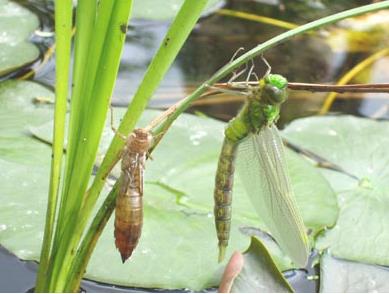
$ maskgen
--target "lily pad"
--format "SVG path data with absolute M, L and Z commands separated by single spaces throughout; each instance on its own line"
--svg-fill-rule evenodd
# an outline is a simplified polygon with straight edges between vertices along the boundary
M 28 38 L 31 34 L 39 25 L 39 21 L 36 15 L 31 12 L 27 9 L 12 1 L 4 0 L 0 0 L 0 48 L 1 46 L 0 55 L 0 76 L 4 75 L 37 59 L 39 55 L 39 49 L 33 44 L 28 42 Z
M 258 238 L 252 237 L 250 246 L 244 254 L 244 261 L 242 269 L 238 276 L 235 278 L 231 288 L 231 293 L 288 293 L 293 292 L 293 290 L 276 266 L 265 246 L 261 242 Z
M 217 159 L 221 147 L 224 124 L 213 119 L 196 117 L 192 115 L 182 115 L 175 123 L 153 155 L 154 160 L 147 161 L 145 176 L 145 212 L 143 232 L 140 242 L 129 262 L 123 265 L 113 242 L 113 225 L 111 220 L 98 243 L 86 273 L 87 278 L 114 284 L 129 286 L 167 288 L 188 288 L 196 290 L 218 285 L 223 265 L 217 264 L 217 246 L 213 218 L 213 200 L 212 196 Z M 50 142 L 51 124 L 50 105 L 34 105 L 30 99 L 37 96 L 48 96 L 43 87 L 35 85 L 39 91 L 29 89 L 19 92 L 13 89 L 23 86 L 17 82 L 10 82 L 8 86 L 0 87 L 0 105 L 10 105 L 6 111 L 2 123 L 12 125 L 8 120 L 14 123 L 15 127 L 0 133 L 0 137 L 11 138 L 6 142 L 0 141 L 0 149 L 5 148 L 12 150 L 17 148 L 15 160 L 12 153 L 0 153 L 0 173 L 7 176 L 7 183 L 0 186 L 0 243 L 21 258 L 38 260 L 42 236 L 48 184 L 50 149 L 40 140 L 33 140 L 25 130 L 35 127 L 39 121 L 45 126 L 34 129 L 35 135 Z M 316 232 L 324 227 L 333 225 L 336 219 L 337 206 L 334 195 L 328 183 L 308 162 L 290 151 L 287 156 L 297 199 L 308 227 Z M 237 179 L 234 195 L 232 232 L 228 255 L 234 250 L 242 250 L 248 246 L 250 238 L 240 233 L 239 226 L 263 227 Z M 154 111 L 146 111 L 139 125 L 144 126 L 160 112 Z M 106 144 L 113 134 L 108 122 L 100 150 L 106 150 Z M 25 139 L 31 141 L 25 149 L 13 143 Z M 116 126 L 125 109 L 115 109 Z M 280 270 L 291 268 L 291 263 L 280 260 Z M 312 207 L 320 208 L 316 213 L 311 212 Z M 29 156 L 43 158 L 29 160 Z M 26 106 L 18 105 L 21 100 Z M 34 83 L 23 82 L 30 86 Z
M 335 227 L 327 231 L 317 240 L 316 247 L 320 250 L 328 248 L 333 256 L 350 260 L 389 266 L 389 252 L 387 248 L 389 241 L 389 211 L 389 151 L 387 147 L 389 143 L 389 122 L 377 121 L 349 116 L 338 116 L 336 117 L 319 117 L 302 119 L 294 122 L 285 130 L 284 134 L 293 144 L 298 144 L 335 163 L 357 177 L 359 181 L 335 172 L 327 171 L 323 173 L 328 179 L 338 193 L 338 201 L 340 208 L 340 215 Z
M 144 19 L 157 20 L 169 20 L 175 17 L 181 6 L 185 2 L 182 0 L 135 0 L 133 5 L 133 9 L 132 18 Z M 222 0 L 209 0 L 205 8 L 205 12 L 202 14 L 207 14 L 215 10 L 221 6 L 225 2 Z
M 337 259 L 327 253 L 322 256 L 320 265 L 321 267 L 321 273 L 320 277 L 321 283 L 320 288 L 320 292 L 327 293 L 387 293 L 389 289 L 389 269 L 384 267 L 377 266 Z

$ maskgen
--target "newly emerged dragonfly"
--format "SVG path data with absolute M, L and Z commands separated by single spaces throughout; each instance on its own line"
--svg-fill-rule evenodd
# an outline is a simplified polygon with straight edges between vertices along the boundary
M 119 192 L 116 200 L 115 215 L 115 228 L 114 232 L 115 240 L 115 244 L 121 255 L 123 264 L 129 258 L 137 245 L 140 237 L 143 223 L 143 175 L 147 153 L 152 144 L 152 135 L 148 130 L 139 128 L 134 130 L 126 140 L 126 144 L 122 153 L 121 174 L 119 181 Z
M 275 124 L 278 119 L 281 105 L 287 98 L 287 81 L 282 75 L 268 74 L 254 86 L 247 86 L 248 92 L 245 104 L 236 117 L 229 121 L 226 129 L 216 175 L 214 196 L 215 204 L 214 210 L 217 235 L 219 242 L 219 262 L 223 260 L 229 239 L 231 223 L 231 206 L 235 162 L 237 158 L 237 164 L 244 186 L 258 213 L 268 229 L 281 248 L 294 262 L 298 266 L 302 267 L 306 265 L 310 249 L 305 227 L 296 204 L 290 182 L 281 138 Z

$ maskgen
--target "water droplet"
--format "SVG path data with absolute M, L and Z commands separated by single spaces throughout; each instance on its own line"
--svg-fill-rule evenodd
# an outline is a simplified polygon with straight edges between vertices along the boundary
M 200 131 L 198 131 L 190 136 L 190 138 L 189 138 L 192 143 L 192 144 L 196 146 L 200 144 L 200 139 L 206 136 L 207 134 L 208 133 L 202 130 Z
M 5 231 L 7 229 L 7 225 L 3 224 L 0 224 L 0 232 L 3 231 Z
M 38 215 L 39 215 L 39 212 L 36 210 L 27 210 L 26 213 L 28 215 L 33 215 L 31 214 Z
M 328 134 L 331 136 L 336 136 L 337 134 L 338 133 L 334 130 L 329 130 Z

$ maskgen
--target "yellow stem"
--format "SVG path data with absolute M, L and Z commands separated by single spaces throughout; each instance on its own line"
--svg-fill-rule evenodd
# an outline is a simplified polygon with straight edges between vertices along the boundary
M 350 70 L 343 76 L 340 79 L 337 83 L 337 85 L 345 85 L 356 76 L 363 70 L 371 65 L 377 60 L 389 54 L 389 48 L 386 48 L 379 51 L 374 54 L 363 60 L 355 66 Z M 334 92 L 332 92 L 328 94 L 328 95 L 325 99 L 324 103 L 319 112 L 319 115 L 323 115 L 327 113 L 330 109 L 338 94 Z
M 245 12 L 232 10 L 228 9 L 221 9 L 216 12 L 219 14 L 244 19 L 267 24 L 279 27 L 286 29 L 293 29 L 299 26 L 296 24 L 267 17 L 253 14 Z

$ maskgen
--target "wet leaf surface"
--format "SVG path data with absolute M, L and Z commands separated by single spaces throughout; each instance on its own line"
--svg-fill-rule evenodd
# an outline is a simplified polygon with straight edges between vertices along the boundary
M 37 16 L 25 8 L 12 1 L 6 0 L 0 0 L 0 48 L 1 46 L 0 55 L 0 76 L 4 75 L 16 69 L 37 59 L 39 55 L 39 49 L 33 44 L 28 42 L 28 39 L 34 30 L 38 28 L 39 22 Z
M 335 163 L 350 173 L 358 177 L 359 181 L 335 172 L 327 171 L 323 173 L 337 192 L 340 209 L 339 218 L 335 227 L 327 231 L 318 239 L 316 246 L 320 251 L 329 247 L 333 256 L 350 260 L 374 264 L 389 265 L 389 252 L 386 247 L 389 242 L 389 213 L 389 184 L 388 180 L 389 172 L 389 153 L 387 147 L 389 143 L 389 123 L 384 121 L 376 121 L 349 116 L 330 117 L 315 117 L 298 120 L 291 124 L 284 133 L 292 143 L 298 144 Z
M 144 226 L 141 240 L 130 261 L 123 265 L 113 242 L 113 224 L 111 220 L 100 240 L 88 268 L 86 277 L 103 282 L 129 286 L 172 289 L 187 288 L 197 290 L 218 285 L 223 269 L 217 262 L 217 244 L 213 218 L 213 189 L 217 158 L 221 146 L 224 124 L 212 119 L 190 115 L 182 115 L 167 134 L 153 155 L 154 160 L 146 163 L 145 207 Z M 30 102 L 32 97 L 49 95 L 44 87 L 28 82 L 10 82 L 0 86 L 0 105 L 8 105 L 0 117 L 2 124 L 10 127 L 0 131 L 1 138 L 8 138 L 7 142 L 0 140 L 0 150 L 7 149 L 11 151 L 0 153 L 0 172 L 6 179 L 4 184 L 0 186 L 0 243 L 23 259 L 38 259 L 42 237 L 48 185 L 50 148 L 39 140 L 34 140 L 28 130 L 32 130 L 37 137 L 50 142 L 52 113 L 49 105 L 36 105 Z M 310 164 L 292 152 L 287 152 L 293 186 L 308 227 L 315 231 L 335 222 L 337 206 L 333 193 L 328 184 Z M 234 194 L 232 235 L 227 258 L 235 250 L 245 250 L 251 239 L 239 231 L 240 226 L 262 227 L 238 180 Z M 113 134 L 108 122 L 100 150 L 104 151 Z M 282 270 L 293 267 L 288 259 L 278 252 L 277 262 Z M 144 126 L 160 112 L 147 110 L 139 125 Z M 115 108 L 114 112 L 116 127 L 125 109 Z M 315 213 L 311 212 L 313 206 L 321 208 Z M 25 148 L 20 142 L 26 140 Z
M 175 17 L 181 6 L 184 1 L 182 0 L 135 0 L 133 5 L 133 9 L 132 18 L 146 19 L 151 20 L 170 20 Z M 205 14 L 209 13 L 222 5 L 224 1 L 222 0 L 209 0 L 204 13 Z
M 329 293 L 377 293 L 388 292 L 389 286 L 389 269 L 384 267 L 364 264 L 360 263 L 337 259 L 326 253 L 321 257 L 321 287 L 320 292 Z

